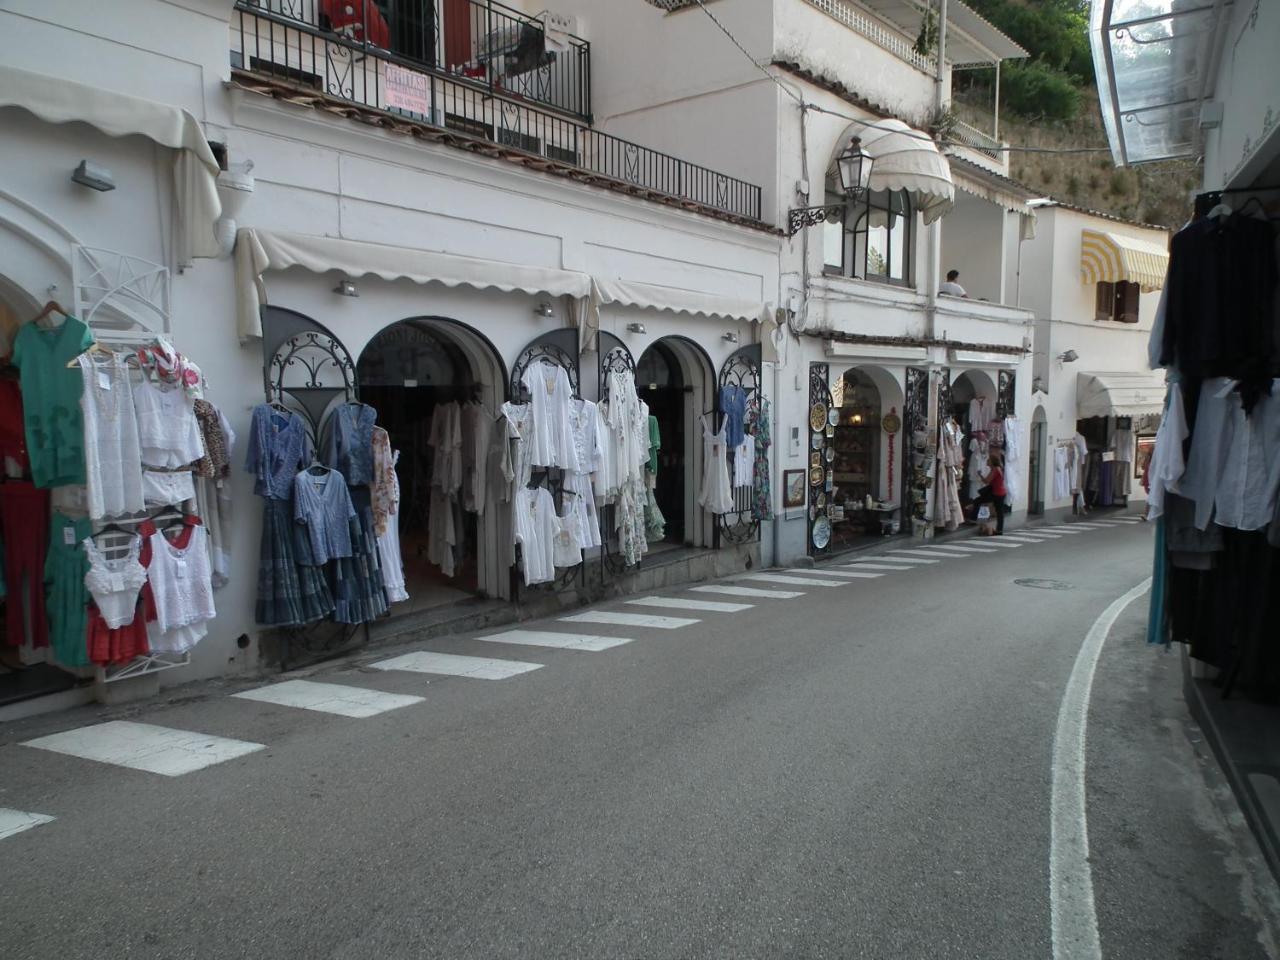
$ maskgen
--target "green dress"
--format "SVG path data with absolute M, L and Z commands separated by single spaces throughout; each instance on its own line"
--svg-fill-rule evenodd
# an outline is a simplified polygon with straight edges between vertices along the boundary
M 42 488 L 85 483 L 83 424 L 80 403 L 83 387 L 81 371 L 78 366 L 68 369 L 66 364 L 94 343 L 90 329 L 80 320 L 69 316 L 59 328 L 45 330 L 34 323 L 25 324 L 15 336 L 12 361 L 19 368 L 26 439 L 34 485 Z
M 72 519 L 55 512 L 52 516 L 48 553 L 46 558 L 44 576 L 47 590 L 46 603 L 50 627 L 50 643 L 59 664 L 68 667 L 86 666 L 90 663 L 87 646 L 88 604 L 89 594 L 85 584 L 85 576 L 89 568 L 89 561 L 81 542 L 92 534 L 92 523 L 88 518 Z

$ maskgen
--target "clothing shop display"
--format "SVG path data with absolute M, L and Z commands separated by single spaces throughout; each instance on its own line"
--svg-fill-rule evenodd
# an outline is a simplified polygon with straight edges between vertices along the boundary
M 372 438 L 377 412 L 370 406 L 356 402 L 347 402 L 336 408 L 329 419 L 324 451 L 323 460 L 328 466 L 337 470 L 344 476 L 349 486 L 369 485 L 373 478 L 373 457 Z
M 99 361 L 100 354 L 81 354 L 77 359 L 82 381 L 81 405 L 84 436 L 83 444 L 89 515 L 94 519 L 140 512 L 145 509 L 141 447 L 128 368 L 122 355 L 108 352 L 104 361 Z
M 967 500 L 974 500 L 984 483 L 982 476 L 985 471 L 985 467 L 990 455 L 990 447 L 986 431 L 973 433 L 969 442 L 968 477 Z
M 526 586 L 555 579 L 555 539 L 559 529 L 559 523 L 555 511 L 554 501 L 549 490 L 544 487 L 532 488 L 523 485 L 516 492 L 513 510 L 515 540 L 520 546 L 524 580 Z
M 103 667 L 128 663 L 136 657 L 149 654 L 151 650 L 148 629 L 153 626 L 157 616 L 152 588 L 149 582 L 144 582 L 139 591 L 133 617 L 119 628 L 110 628 L 96 605 L 91 602 L 88 611 L 87 644 L 89 661 Z M 144 568 L 150 567 L 152 546 L 149 537 L 156 530 L 149 520 L 138 526 L 137 535 L 140 539 L 137 562 Z
M 522 384 L 529 392 L 533 422 L 532 437 L 522 438 L 532 446 L 531 459 L 536 466 L 561 468 L 580 473 L 570 426 L 569 405 L 572 398 L 572 390 L 567 372 L 562 366 L 540 359 L 529 365 L 522 377 Z
M 728 462 L 725 437 L 726 427 L 723 423 L 719 430 L 713 433 L 709 428 L 704 417 L 699 417 L 703 438 L 704 467 L 702 482 L 697 502 L 712 513 L 721 514 L 732 511 L 734 506 L 728 471 Z
M 0 464 L 13 471 L 15 475 L 20 476 L 27 471 L 29 464 L 27 451 L 21 388 L 17 380 L 7 379 L 0 379 Z
M 961 428 L 953 418 L 949 418 L 941 425 L 937 456 L 937 470 L 935 476 L 935 525 L 948 530 L 955 530 L 965 521 L 959 493 L 959 485 L 964 463 L 964 458 L 961 446 L 963 435 Z
M 4 542 L 4 577 L 7 591 L 6 608 L 6 641 L 9 646 L 21 646 L 28 640 L 33 648 L 47 647 L 49 635 L 44 584 L 44 570 L 48 549 L 49 523 L 49 491 L 27 482 L 7 482 L 0 485 L 0 527 Z
M 67 484 L 85 483 L 84 437 L 80 401 L 83 381 L 79 369 L 67 367 L 67 363 L 85 351 L 94 341 L 89 329 L 81 320 L 67 316 L 59 326 L 47 330 L 36 322 L 24 324 L 14 339 L 12 362 L 19 369 L 27 452 L 30 463 L 32 480 L 36 487 L 47 488 Z
M 575 454 L 580 469 L 564 473 L 563 480 L 565 520 L 571 525 L 577 543 L 584 549 L 596 548 L 602 545 L 598 514 L 590 475 L 597 470 L 603 458 L 602 441 L 599 430 L 599 419 L 595 403 L 575 398 L 570 404 L 570 421 L 575 444 Z
M 1015 505 L 1024 483 L 1022 460 L 1024 455 L 1024 446 L 1021 422 L 1015 417 L 1005 417 L 1003 425 L 1004 457 L 1004 473 L 1007 490 L 1005 501 L 1010 507 Z
M 193 474 L 189 470 L 167 471 L 144 468 L 141 472 L 141 483 L 145 507 L 183 504 L 195 497 L 195 486 Z
M 1053 451 L 1053 495 L 1055 499 L 1060 500 L 1065 499 L 1071 496 L 1072 472 L 1070 453 L 1067 447 L 1059 445 Z
M 205 454 L 193 464 L 193 470 L 198 477 L 214 479 L 229 477 L 231 454 L 230 447 L 222 425 L 224 419 L 218 409 L 211 403 L 203 399 L 196 399 L 193 403 L 193 409 L 201 436 Z
M 143 466 L 173 470 L 190 466 L 205 455 L 203 440 L 194 409 L 194 401 L 187 391 L 178 386 L 159 385 L 144 377 L 133 389 L 139 443 L 141 447 Z
M 220 589 L 230 581 L 230 561 L 233 530 L 233 508 L 229 481 L 198 477 L 195 481 L 195 493 L 196 513 L 204 522 L 209 535 L 214 589 Z
M 721 387 L 719 394 L 721 412 L 724 418 L 725 443 L 729 449 L 734 449 L 741 443 L 744 433 L 747 408 L 747 393 L 740 385 L 731 384 Z
M 351 522 L 356 516 L 351 497 L 340 473 L 324 467 L 314 467 L 296 474 L 294 493 L 294 518 L 302 527 L 310 549 L 309 562 L 314 565 L 324 564 L 331 560 L 352 555 Z M 319 469 L 321 473 L 317 474 L 311 471 Z
M 201 523 L 186 523 L 178 538 L 172 542 L 159 530 L 147 536 L 151 549 L 151 556 L 147 571 L 157 614 L 154 631 L 149 634 L 151 650 L 180 653 L 195 645 L 207 632 L 207 623 L 216 613 L 213 596 L 212 571 L 206 539 L 207 532 Z
M 374 518 L 375 532 L 380 539 L 387 531 L 390 517 L 396 512 L 399 500 L 399 487 L 395 469 L 396 456 L 392 453 L 390 436 L 386 430 L 380 427 L 375 427 L 372 433 L 373 477 L 371 484 L 371 502 Z
M 750 487 L 753 481 L 755 454 L 755 438 L 749 434 L 744 434 L 742 441 L 733 450 L 733 487 Z
M 332 617 L 336 623 L 361 624 L 378 618 L 388 611 L 387 595 L 384 587 L 376 535 L 374 531 L 369 487 L 361 485 L 351 487 L 350 496 L 355 515 L 349 519 L 350 557 L 338 557 L 329 567 L 334 605 Z
M 388 602 L 393 604 L 410 599 L 407 591 L 399 538 L 399 517 L 400 487 L 395 468 L 399 458 L 399 451 L 391 451 L 388 443 L 389 462 L 381 463 L 377 439 L 378 427 L 375 431 L 375 490 L 382 486 L 383 507 L 385 514 L 381 532 L 376 531 L 376 509 L 375 505 L 375 526 L 380 564 Z M 382 435 L 387 436 L 386 431 L 382 430 Z
M 996 405 L 994 400 L 979 396 L 970 401 L 968 417 L 968 428 L 971 433 L 981 433 L 986 434 L 991 432 L 992 426 L 996 421 Z
M 770 402 L 766 397 L 759 397 L 752 409 L 752 424 L 755 434 L 755 460 L 753 470 L 753 483 L 754 495 L 751 514 L 754 521 L 768 521 L 773 519 L 769 460 L 769 450 L 771 445 Z
M 297 414 L 264 403 L 256 406 L 252 412 L 245 466 L 245 470 L 255 475 L 254 493 L 263 497 L 282 500 L 291 500 L 294 479 L 298 470 L 307 465 L 313 455 L 313 445 L 304 419 Z
M 90 566 L 84 575 L 84 583 L 108 628 L 117 629 L 133 621 L 141 588 L 149 580 L 148 571 L 139 560 L 142 538 L 136 535 L 130 538 L 124 557 L 109 560 L 99 549 L 91 537 L 87 536 L 80 542 Z
M 615 504 L 614 519 L 620 554 L 627 565 L 637 564 L 649 550 L 645 526 L 645 509 L 649 494 L 646 471 L 649 454 L 648 406 L 640 400 L 636 390 L 633 371 L 613 371 L 609 373 L 609 400 L 603 405 L 608 432 L 605 443 L 610 449 L 604 456 L 606 469 L 616 472 L 616 491 L 604 501 Z M 727 484 L 727 458 L 721 457 L 725 462 L 725 480 Z
M 55 512 L 51 517 L 48 550 L 44 568 L 44 578 L 47 591 L 46 603 L 50 632 L 50 644 L 55 659 L 59 665 L 73 668 L 90 664 L 87 642 L 89 592 L 84 579 L 89 568 L 89 559 L 82 545 L 92 530 L 89 518 L 71 518 Z

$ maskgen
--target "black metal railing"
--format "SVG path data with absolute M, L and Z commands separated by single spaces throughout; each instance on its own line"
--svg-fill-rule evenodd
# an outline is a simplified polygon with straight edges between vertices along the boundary
M 386 21 L 371 17 L 379 8 L 370 0 L 237 0 L 231 31 L 231 65 L 253 74 L 283 80 L 325 96 L 440 128 L 452 130 L 563 164 L 656 194 L 693 203 L 745 219 L 760 221 L 761 189 L 756 185 L 595 130 L 582 120 L 535 106 L 506 87 L 500 88 L 429 65 L 415 57 L 396 52 L 395 32 Z M 333 16 L 328 12 L 339 8 L 352 13 Z M 315 23 L 301 14 L 315 14 Z

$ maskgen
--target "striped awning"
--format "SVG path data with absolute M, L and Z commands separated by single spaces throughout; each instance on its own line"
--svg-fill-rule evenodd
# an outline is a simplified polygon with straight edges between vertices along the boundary
M 1081 260 L 1081 274 L 1083 283 L 1128 281 L 1138 284 L 1143 292 L 1150 292 L 1163 288 L 1169 259 L 1168 251 L 1165 247 L 1109 232 L 1086 229 L 1082 231 Z

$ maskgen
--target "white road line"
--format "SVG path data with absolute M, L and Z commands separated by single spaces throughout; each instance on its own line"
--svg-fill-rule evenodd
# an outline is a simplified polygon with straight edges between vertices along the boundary
M 994 548 L 981 547 L 964 545 L 942 544 L 930 547 L 933 551 L 955 555 L 974 554 L 990 553 L 995 552 Z
M 232 695 L 237 698 L 333 714 L 351 718 L 367 718 L 392 710 L 423 702 L 421 697 L 389 693 L 357 687 L 297 679 L 273 684 Z
M 846 569 L 854 570 L 863 569 L 891 572 L 899 572 L 914 569 L 914 567 L 907 565 L 892 565 L 889 563 L 879 563 L 868 561 L 858 561 L 850 564 L 844 565 Z
M 1048 538 L 1040 534 L 1035 535 L 1007 534 L 1002 539 L 1006 542 L 1011 542 L 1015 544 L 1030 544 L 1046 542 Z
M 754 608 L 754 604 L 717 601 L 701 600 L 690 598 L 650 596 L 628 600 L 627 604 L 661 608 L 697 610 L 720 612 L 738 612 Z
M 1038 542 L 1028 538 L 1009 535 L 999 535 L 1001 536 L 989 538 L 985 541 L 990 547 L 1004 548 L 1018 548 L 1024 544 Z
M 1086 739 L 1091 692 L 1099 657 L 1112 626 L 1127 606 L 1150 589 L 1150 577 L 1108 605 L 1091 626 L 1080 648 L 1061 701 L 1053 747 L 1051 799 L 1051 830 L 1049 860 L 1052 949 L 1054 960 L 1101 960 L 1102 956 L 1089 859 L 1086 796 Z
M 536 646 L 593 652 L 601 651 L 632 642 L 632 639 L 554 632 L 526 630 L 512 630 L 504 633 L 478 638 L 483 641 L 501 643 Z
M 0 808 L 0 840 L 34 827 L 54 821 L 54 817 L 42 814 L 26 812 L 8 808 Z
M 804 596 L 806 592 L 800 591 L 772 590 L 725 584 L 713 584 L 690 587 L 691 591 L 737 596 L 767 599 L 791 599 Z
M 1074 529 L 1074 526 L 1062 526 L 1042 528 L 1036 528 L 1033 535 L 1047 535 L 1056 536 L 1064 534 L 1077 534 L 1085 531 Z
M 110 721 L 24 742 L 25 746 L 167 776 L 179 776 L 215 764 L 264 749 L 266 745 L 130 721 Z
M 1138 516 L 1124 516 L 1114 518 L 1113 522 L 1130 523 L 1130 524 L 1143 522 L 1142 517 Z
M 474 679 L 497 680 L 505 679 L 541 668 L 544 664 L 420 651 L 406 654 L 369 665 L 374 669 L 389 671 L 403 671 L 464 677 Z
M 558 618 L 561 622 L 606 624 L 661 629 L 678 629 L 700 623 L 700 619 L 692 618 L 669 617 L 646 614 L 608 611 L 587 611 L 569 616 Z
M 1061 536 L 1061 532 L 1055 531 L 1051 532 L 1039 529 L 1029 529 L 1025 531 L 1015 531 L 1004 536 L 1007 536 L 1044 539 L 1056 539 Z
M 934 564 L 941 562 L 935 558 L 902 556 L 893 556 L 885 555 L 883 556 L 877 556 L 875 560 L 901 564 L 921 565 Z M 855 561 L 855 563 L 862 563 L 871 561 Z M 901 551 L 894 551 L 894 553 L 901 553 Z
M 825 576 L 849 579 L 864 579 L 877 578 L 883 576 L 883 573 L 868 572 L 860 572 L 852 570 L 820 569 L 804 570 L 805 575 Z
M 891 554 L 907 557 L 921 558 L 911 562 L 924 562 L 935 563 L 940 562 L 933 552 L 922 549 L 903 549 L 890 551 Z
M 1089 530 L 1103 529 L 1102 525 L 1095 522 L 1075 522 L 1062 529 Z
M 776 583 L 784 585 L 837 587 L 842 585 L 840 582 L 809 577 L 787 576 L 766 573 L 747 575 L 739 579 Z

